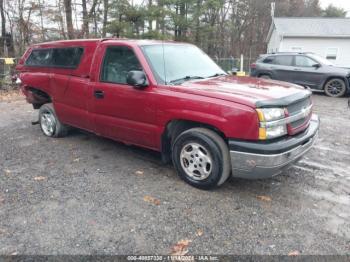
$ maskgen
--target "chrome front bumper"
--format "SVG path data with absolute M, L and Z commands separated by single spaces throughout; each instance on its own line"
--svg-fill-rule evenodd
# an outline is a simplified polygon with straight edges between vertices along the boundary
M 288 138 L 284 140 L 269 144 L 264 144 L 245 142 L 238 142 L 230 141 L 230 149 L 238 148 L 240 150 L 231 150 L 230 152 L 232 169 L 232 176 L 247 179 L 260 179 L 272 177 L 281 174 L 284 169 L 297 161 L 311 149 L 317 138 L 320 122 L 318 116 L 313 115 L 308 129 L 303 133 L 294 137 Z

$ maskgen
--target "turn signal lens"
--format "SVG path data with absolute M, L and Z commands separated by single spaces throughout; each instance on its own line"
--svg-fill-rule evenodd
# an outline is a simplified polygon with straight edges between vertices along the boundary
M 259 139 L 262 140 L 266 140 L 267 136 L 266 132 L 266 128 L 259 128 Z
M 261 122 L 265 122 L 265 119 L 264 114 L 262 110 L 263 109 L 257 109 L 256 112 L 257 110 L 259 121 Z

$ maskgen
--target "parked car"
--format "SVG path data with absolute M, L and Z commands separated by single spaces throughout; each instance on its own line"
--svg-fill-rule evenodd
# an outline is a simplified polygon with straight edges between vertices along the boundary
M 162 160 L 166 163 L 172 161 L 180 177 L 192 186 L 203 189 L 210 189 L 223 184 L 231 174 L 236 177 L 255 179 L 271 177 L 281 173 L 283 169 L 303 156 L 312 147 L 319 129 L 319 121 L 317 116 L 312 114 L 311 92 L 288 83 L 250 78 L 239 78 L 228 75 L 197 47 L 189 44 L 170 42 L 104 39 L 106 40 L 82 40 L 53 42 L 35 45 L 29 48 L 21 59 L 16 69 L 20 72 L 21 88 L 27 100 L 35 109 L 39 109 L 39 123 L 44 134 L 49 137 L 60 137 L 66 135 L 69 127 L 74 127 L 90 131 L 108 138 L 158 151 L 162 153 Z
M 350 74 L 350 69 L 347 69 L 334 66 L 331 62 L 324 58 L 311 53 L 277 53 L 275 54 L 266 54 L 261 56 L 255 63 L 251 65 L 251 76 L 269 79 L 274 79 L 293 83 L 316 90 L 323 90 L 328 96 L 335 97 L 339 97 L 343 96 L 349 92 Z

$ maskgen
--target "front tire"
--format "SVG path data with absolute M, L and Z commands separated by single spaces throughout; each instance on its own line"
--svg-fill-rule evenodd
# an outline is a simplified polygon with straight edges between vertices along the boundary
M 334 78 L 327 81 L 327 83 L 325 85 L 324 90 L 327 96 L 334 97 L 340 97 L 344 96 L 347 90 L 347 88 L 346 84 L 344 80 L 340 78 Z
M 173 162 L 179 176 L 179 177 L 192 186 L 205 190 L 210 190 L 223 184 L 229 177 L 231 170 L 229 152 L 226 142 L 217 133 L 205 128 L 194 128 L 184 132 L 177 137 L 173 145 L 172 156 Z
M 39 122 L 41 129 L 44 134 L 45 135 L 49 137 L 62 137 L 66 135 L 68 131 L 67 127 L 60 122 L 55 112 L 53 105 L 51 103 L 49 104 L 45 104 L 40 107 L 39 114 Z

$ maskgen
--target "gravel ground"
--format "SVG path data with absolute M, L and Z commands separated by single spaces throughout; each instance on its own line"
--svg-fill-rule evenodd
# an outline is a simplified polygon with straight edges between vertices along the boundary
M 350 254 L 350 114 L 346 99 L 334 99 L 314 94 L 315 110 L 322 118 L 320 136 L 315 146 L 303 160 L 280 176 L 264 181 L 250 181 L 231 179 L 221 188 L 211 192 L 201 191 L 189 186 L 180 180 L 171 166 L 163 166 L 157 153 L 125 145 L 79 131 L 72 131 L 68 137 L 60 139 L 51 139 L 43 136 L 39 127 L 30 125 L 38 113 L 21 99 L 0 102 L 0 254 L 169 254 L 173 246 L 180 240 L 190 240 L 188 248 L 189 254 L 309 254 Z

